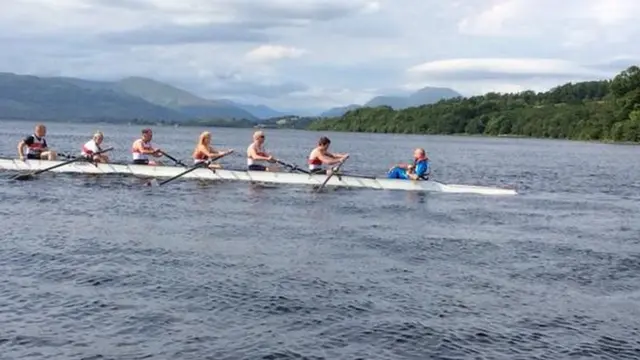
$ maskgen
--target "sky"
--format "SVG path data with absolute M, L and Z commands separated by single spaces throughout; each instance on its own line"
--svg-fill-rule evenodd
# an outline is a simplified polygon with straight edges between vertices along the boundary
M 45 76 L 70 76 L 101 80 L 114 80 L 129 76 L 143 76 L 166 82 L 207 98 L 224 98 L 252 104 L 264 104 L 275 108 L 315 111 L 353 103 L 362 104 L 377 95 L 405 94 L 425 86 L 447 86 L 467 96 L 489 92 L 542 91 L 566 82 L 609 78 L 633 64 L 640 64 L 640 47 L 635 40 L 640 34 L 640 0 L 468 0 L 464 1 L 408 0 L 1 0 L 0 16 L 0 71 Z

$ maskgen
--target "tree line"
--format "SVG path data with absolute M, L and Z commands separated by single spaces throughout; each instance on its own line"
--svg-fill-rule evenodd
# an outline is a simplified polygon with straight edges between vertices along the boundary
M 545 92 L 527 91 L 507 94 L 489 93 L 479 96 L 453 98 L 426 105 L 399 110 L 384 106 L 351 110 L 340 117 L 314 121 L 309 126 L 309 130 L 323 130 L 392 133 L 431 134 L 462 134 L 495 136 L 503 135 L 566 139 L 630 142 L 640 142 L 640 68 L 632 65 L 612 79 L 563 84 Z

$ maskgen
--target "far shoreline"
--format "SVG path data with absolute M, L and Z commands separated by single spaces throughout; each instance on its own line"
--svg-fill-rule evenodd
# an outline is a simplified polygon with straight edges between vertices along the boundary
M 393 132 L 356 131 L 336 130 L 320 130 L 296 127 L 263 125 L 250 121 L 253 123 L 248 125 L 249 120 L 231 120 L 189 121 L 185 122 L 171 121 L 131 120 L 94 120 L 90 121 L 61 119 L 42 119 L 38 120 L 28 119 L 13 119 L 1 118 L 0 123 L 4 120 L 15 122 L 50 123 L 83 124 L 89 125 L 94 124 L 124 125 L 133 126 L 179 127 L 199 127 L 251 129 L 278 130 L 301 130 L 313 132 L 325 132 L 371 134 L 403 135 L 418 136 L 446 136 L 476 138 L 495 139 L 503 138 L 512 139 L 551 140 L 579 142 L 594 144 L 613 145 L 636 146 L 640 145 L 640 142 L 619 142 L 611 140 L 589 140 L 565 138 L 540 137 L 512 134 L 489 135 L 483 134 L 453 133 L 454 134 L 438 133 L 415 133 Z

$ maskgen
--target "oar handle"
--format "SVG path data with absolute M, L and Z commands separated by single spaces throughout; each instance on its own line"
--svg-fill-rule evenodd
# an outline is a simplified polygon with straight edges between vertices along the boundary
M 296 165 L 294 164 L 290 164 L 282 161 L 278 159 L 275 159 L 276 163 L 280 164 L 293 170 L 299 171 L 306 174 L 310 174 L 310 172 L 300 168 Z

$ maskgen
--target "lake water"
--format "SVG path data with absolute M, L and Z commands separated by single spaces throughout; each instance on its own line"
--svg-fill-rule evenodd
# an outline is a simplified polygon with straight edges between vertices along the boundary
M 383 174 L 394 162 L 409 162 L 414 146 L 425 146 L 433 162 L 433 178 L 446 183 L 517 187 L 520 194 L 513 197 L 339 189 L 316 194 L 306 187 L 292 186 L 259 187 L 245 183 L 211 183 L 179 180 L 160 188 L 144 188 L 138 178 L 43 174 L 33 181 L 17 182 L 0 173 L 0 359 L 592 359 L 640 359 L 640 147 L 546 140 L 309 132 L 267 129 L 267 148 L 280 158 L 302 165 L 320 135 L 330 136 L 333 150 L 352 154 L 344 170 L 367 174 Z M 48 125 L 48 143 L 59 151 L 77 151 L 97 128 L 105 132 L 105 144 L 116 146 L 115 159 L 128 160 L 131 143 L 139 136 L 140 126 L 53 124 Z M 154 142 L 175 156 L 188 160 L 201 128 L 154 127 Z M 212 129 L 214 145 L 238 151 L 222 163 L 239 169 L 253 129 Z M 0 156 L 15 156 L 17 141 L 32 132 L 33 123 L 0 121 Z

